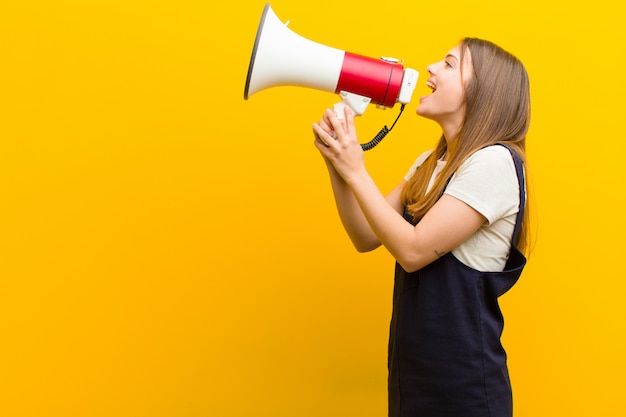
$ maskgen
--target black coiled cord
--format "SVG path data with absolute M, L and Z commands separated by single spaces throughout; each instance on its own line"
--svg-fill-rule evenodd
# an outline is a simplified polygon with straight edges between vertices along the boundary
M 385 125 L 373 139 L 365 144 L 361 144 L 363 151 L 367 151 L 372 149 L 380 143 L 393 128 L 397 122 L 405 107 L 405 104 L 402 104 L 398 115 L 391 127 L 389 128 Z

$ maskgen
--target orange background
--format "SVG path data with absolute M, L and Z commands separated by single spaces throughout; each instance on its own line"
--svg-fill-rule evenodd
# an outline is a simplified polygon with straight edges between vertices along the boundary
M 311 89 L 281 87 L 259 92 L 246 101 L 242 97 L 250 55 L 264 2 L 131 1 L 27 0 L 0 4 L 0 195 L 2 199 L 0 222 L 0 416 L 94 416 L 386 416 L 386 352 L 394 260 L 383 250 L 359 255 L 352 249 L 337 219 L 324 166 L 312 143 L 311 125 L 338 97 Z M 372 57 L 395 56 L 422 73 L 414 98 L 426 94 L 424 70 L 465 36 L 479 36 L 500 44 L 524 60 L 531 77 L 533 120 L 528 140 L 536 246 L 519 284 L 501 300 L 506 320 L 504 342 L 508 351 L 516 416 L 625 416 L 622 375 L 626 372 L 623 297 L 626 286 L 619 263 L 624 251 L 624 127 L 624 15 L 618 1 L 600 0 L 590 5 L 532 0 L 520 4 L 497 1 L 424 3 L 402 0 L 377 3 L 322 1 L 314 2 L 272 1 L 274 11 L 294 31 L 316 42 Z M 416 98 L 386 140 L 366 156 L 368 168 L 384 192 L 400 180 L 416 156 L 433 145 L 439 134 L 436 124 L 415 116 Z M 372 106 L 357 122 L 363 142 L 393 120 L 398 110 L 379 111 Z

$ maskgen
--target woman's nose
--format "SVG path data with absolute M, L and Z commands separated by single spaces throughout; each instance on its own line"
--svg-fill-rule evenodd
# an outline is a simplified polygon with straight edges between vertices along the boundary
M 434 66 L 434 64 L 430 64 L 432 65 L 427 66 L 427 71 L 430 75 L 434 75 L 435 74 L 434 69 L 435 71 Z

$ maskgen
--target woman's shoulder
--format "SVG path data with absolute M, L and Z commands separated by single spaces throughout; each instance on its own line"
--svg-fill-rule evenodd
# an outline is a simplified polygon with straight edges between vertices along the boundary
M 420 166 L 421 165 L 425 162 L 428 157 L 432 154 L 434 150 L 432 149 L 422 152 L 418 157 L 417 157 L 414 163 L 414 165 Z
M 461 165 L 457 171 L 457 176 L 467 172 L 471 172 L 488 178 L 494 175 L 501 175 L 510 176 L 517 181 L 514 161 L 510 152 L 506 147 L 499 145 L 490 145 L 475 152 L 466 159 Z
M 493 145 L 481 149 L 473 154 L 464 162 L 453 176 L 446 190 L 446 194 L 452 195 L 474 208 L 486 217 L 490 223 L 504 216 L 509 215 L 517 209 L 519 198 L 519 190 L 517 177 L 513 160 L 509 151 L 505 146 Z
M 433 149 L 422 152 L 415 160 L 407 173 L 404 178 L 407 182 L 412 177 L 418 167 L 421 166 L 432 153 L 434 151 Z
M 514 167 L 512 156 L 508 148 L 502 145 L 494 144 L 480 149 L 469 156 L 463 165 L 467 163 L 482 163 L 505 164 L 503 163 L 509 164 Z

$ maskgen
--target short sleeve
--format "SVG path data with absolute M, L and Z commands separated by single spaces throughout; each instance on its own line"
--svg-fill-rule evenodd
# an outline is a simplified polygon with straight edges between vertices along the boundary
M 466 203 L 484 216 L 491 225 L 497 220 L 515 213 L 519 210 L 519 186 L 514 163 L 509 150 L 502 146 L 494 145 L 482 149 L 476 152 L 466 160 L 452 177 L 444 193 L 454 197 Z

